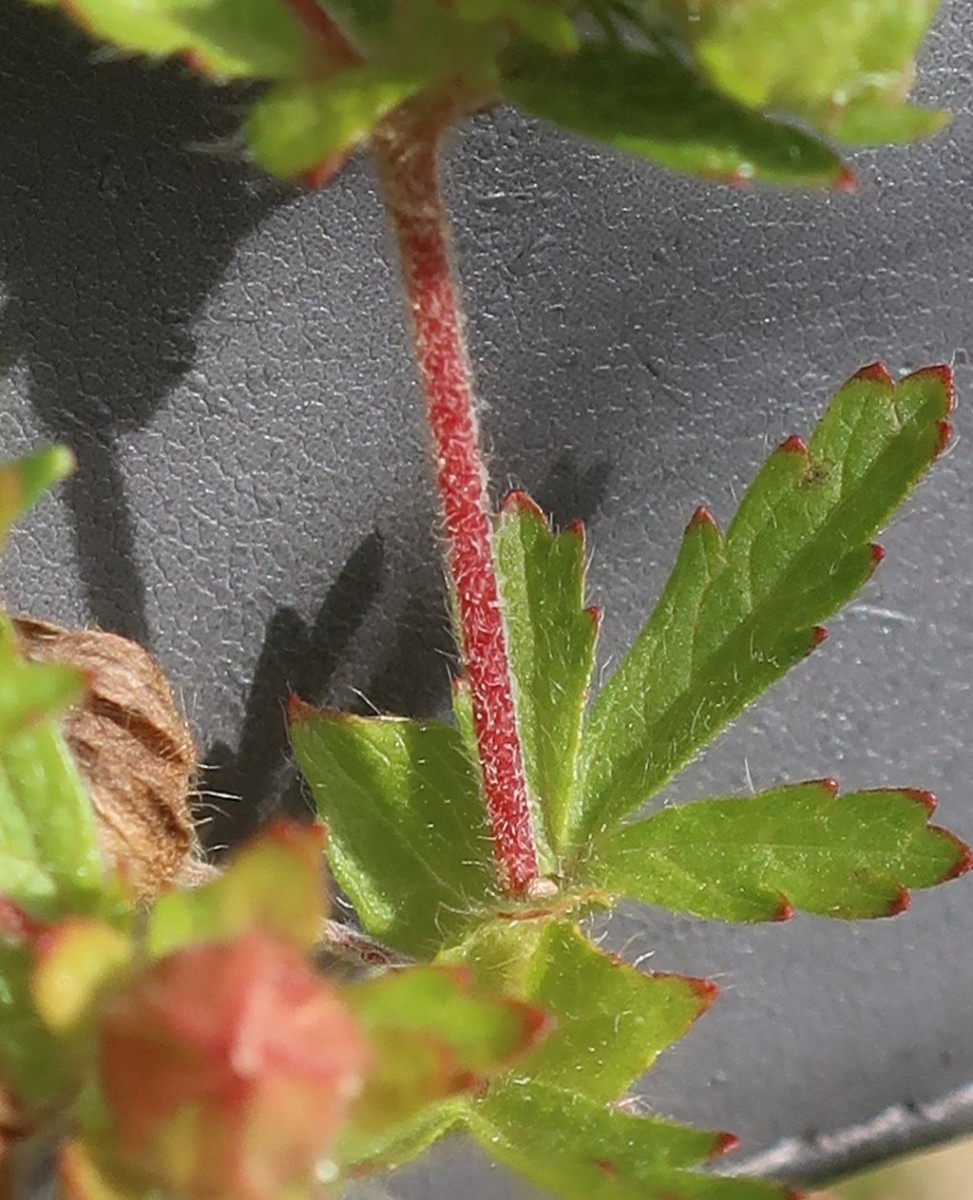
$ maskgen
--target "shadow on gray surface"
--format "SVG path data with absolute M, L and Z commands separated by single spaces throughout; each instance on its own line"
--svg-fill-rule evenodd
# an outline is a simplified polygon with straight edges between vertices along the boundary
M 282 195 L 280 188 L 254 181 L 245 167 L 190 146 L 227 136 L 238 122 L 233 95 L 196 83 L 184 69 L 129 62 L 95 63 L 82 38 L 58 16 L 15 4 L 0 11 L 0 125 L 5 133 L 0 179 L 0 364 L 24 363 L 29 376 L 29 400 L 48 434 L 75 449 L 79 469 L 65 492 L 73 517 L 80 570 L 92 618 L 101 626 L 148 642 L 144 588 L 135 559 L 134 535 L 116 450 L 117 438 L 145 426 L 193 360 L 195 345 L 187 326 L 230 262 L 236 244 Z

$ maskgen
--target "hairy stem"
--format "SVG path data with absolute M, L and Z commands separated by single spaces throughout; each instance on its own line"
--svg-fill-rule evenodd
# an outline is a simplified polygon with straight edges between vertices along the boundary
M 426 398 L 437 482 L 444 514 L 448 571 L 461 633 L 463 661 L 471 693 L 474 725 L 496 861 L 505 888 L 514 895 L 526 894 L 539 872 L 530 822 L 522 750 L 517 729 L 506 645 L 492 551 L 490 513 L 459 300 L 452 276 L 447 219 L 439 185 L 438 146 L 445 121 L 443 113 L 399 111 L 382 124 L 373 138 L 387 208 L 397 238 L 419 372 Z

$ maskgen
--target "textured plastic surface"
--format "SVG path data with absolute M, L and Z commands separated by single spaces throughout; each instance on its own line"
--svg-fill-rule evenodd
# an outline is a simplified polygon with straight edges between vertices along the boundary
M 302 804 L 287 761 L 280 700 L 290 687 L 312 700 L 422 714 L 447 705 L 447 639 L 422 422 L 405 338 L 394 261 L 368 164 L 357 161 L 321 195 L 280 190 L 248 170 L 231 135 L 238 115 L 233 97 L 209 93 L 181 70 L 104 60 L 51 16 L 8 3 L 0 9 L 0 436 L 5 457 L 54 435 L 78 449 L 79 475 L 19 530 L 1 574 L 12 607 L 67 624 L 91 620 L 148 640 L 184 701 L 215 793 L 211 840 L 220 843 L 281 800 Z M 947 4 L 921 74 L 923 99 L 953 107 L 953 128 L 930 145 L 860 156 L 857 196 L 742 193 L 687 182 L 601 152 L 504 111 L 479 118 L 455 137 L 447 163 L 495 486 L 524 485 L 558 518 L 589 521 L 594 601 L 606 606 L 600 661 L 616 659 L 658 593 L 687 516 L 703 501 L 723 518 L 768 449 L 790 432 L 806 432 L 834 386 L 861 364 L 882 356 L 894 371 L 952 358 L 960 394 L 956 444 L 886 539 L 887 561 L 825 645 L 669 790 L 672 799 L 833 774 L 845 788 L 912 783 L 940 794 L 942 822 L 973 838 L 973 460 L 968 357 L 973 241 L 970 212 L 973 9 Z M 664 1113 L 742 1134 L 741 1156 L 804 1178 L 973 1124 L 969 996 L 973 981 L 973 876 L 916 899 L 897 920 L 850 926 L 801 917 L 784 926 L 725 928 L 633 911 L 618 916 L 607 940 L 652 967 L 714 976 L 724 998 L 643 1084 L 646 1100 Z M 451 1148 L 395 1185 L 402 1197 L 507 1196 L 521 1189 Z

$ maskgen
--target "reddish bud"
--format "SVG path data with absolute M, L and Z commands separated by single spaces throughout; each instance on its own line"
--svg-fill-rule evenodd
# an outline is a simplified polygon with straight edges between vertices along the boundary
M 772 921 L 782 923 L 791 920 L 795 914 L 795 910 L 792 904 L 786 899 L 782 899 L 775 911 L 771 919 Z
M 807 446 L 799 435 L 790 435 L 779 447 L 779 451 L 783 453 L 792 453 L 804 456 L 808 454 Z
M 190 947 L 157 962 L 107 1002 L 98 1039 L 102 1090 L 112 1121 L 113 1144 L 120 1159 L 170 1193 L 197 1200 L 272 1200 L 306 1180 L 325 1156 L 352 1098 L 360 1089 L 368 1055 L 360 1030 L 334 990 L 313 972 L 299 951 L 280 940 L 257 932 L 233 941 Z

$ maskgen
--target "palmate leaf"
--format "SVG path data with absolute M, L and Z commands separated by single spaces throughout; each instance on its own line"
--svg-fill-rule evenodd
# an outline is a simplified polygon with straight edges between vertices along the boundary
M 927 823 L 934 804 L 930 795 L 908 790 L 855 792 L 839 797 L 834 782 L 825 780 L 774 789 L 746 799 L 708 799 L 670 808 L 641 821 L 602 835 L 593 842 L 585 881 L 610 893 L 706 918 L 745 921 L 784 919 L 796 909 L 828 917 L 859 918 L 895 915 L 909 904 L 909 888 L 927 888 L 970 869 L 970 851 L 951 834 Z
M 779 0 L 722 0 L 717 4 L 699 4 L 691 0 L 649 0 L 662 6 L 674 21 L 699 68 L 716 88 L 751 108 L 792 111 L 830 131 L 840 124 L 842 110 L 866 98 L 874 107 L 877 121 L 881 104 L 897 107 L 912 81 L 914 55 L 938 7 L 938 0 L 865 0 L 849 5 L 846 0 L 789 0 L 783 12 Z
M 492 1087 L 471 1121 L 471 1131 L 484 1150 L 537 1185 L 566 1200 L 785 1200 L 794 1193 L 769 1183 L 716 1177 L 687 1170 L 733 1145 L 733 1140 L 722 1134 L 703 1133 L 654 1118 L 633 1116 L 601 1104 L 580 1091 L 567 1091 L 538 1083 L 513 1080 Z
M 290 707 L 290 728 L 295 754 L 328 832 L 327 851 L 334 876 L 353 902 L 366 931 L 392 947 L 417 956 L 432 956 L 442 946 L 458 938 L 480 915 L 497 888 L 490 839 L 475 769 L 459 732 L 440 722 L 387 717 L 364 718 L 331 711 L 318 711 L 296 701 Z
M 772 455 L 746 493 L 725 538 L 704 509 L 690 522 L 675 567 L 657 608 L 624 661 L 598 697 L 584 736 L 581 783 L 568 821 L 575 846 L 615 824 L 646 801 L 747 704 L 817 645 L 824 633 L 817 624 L 845 603 L 869 576 L 882 553 L 868 542 L 939 452 L 949 434 L 951 380 L 947 368 L 922 369 L 894 385 L 882 367 L 859 371 L 837 394 L 814 433 L 809 447 L 792 437 Z
M 585 44 L 575 56 L 555 55 L 538 46 L 517 43 L 503 56 L 501 89 L 507 99 L 534 114 L 631 154 L 644 157 L 671 169 L 726 181 L 753 181 L 804 186 L 842 186 L 850 178 L 838 155 L 814 137 L 777 119 L 757 114 L 711 88 L 678 58 L 639 52 L 614 44 Z
M 518 729 L 523 747 L 526 777 L 539 837 L 557 855 L 562 849 L 565 819 L 576 784 L 584 706 L 593 667 L 599 614 L 584 607 L 585 548 L 583 530 L 577 524 L 555 535 L 539 509 L 524 493 L 514 492 L 502 504 L 494 537 L 494 554 L 505 618 L 509 661 L 515 689 Z

